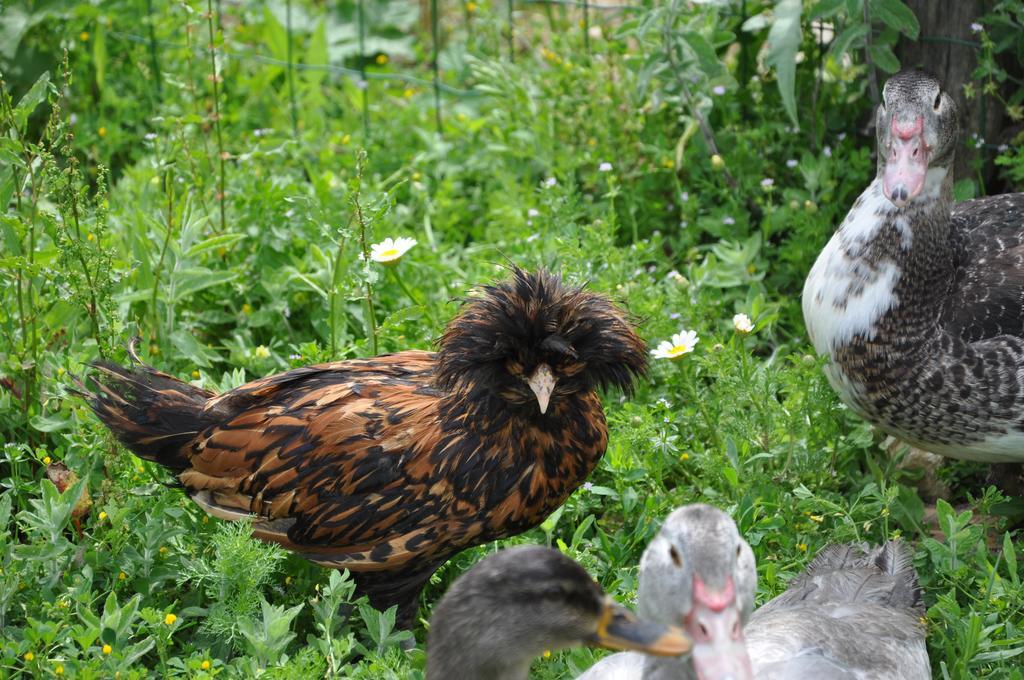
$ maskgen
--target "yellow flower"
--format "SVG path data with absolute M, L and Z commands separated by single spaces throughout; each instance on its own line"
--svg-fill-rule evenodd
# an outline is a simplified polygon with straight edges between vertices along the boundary
M 593 147 L 597 146 L 597 141 L 594 137 L 589 137 L 587 141 L 588 146 Z
M 90 243 L 91 242 L 95 241 L 95 236 L 92 232 L 87 235 L 87 239 Z
M 349 144 L 351 140 L 351 136 L 350 134 L 346 134 L 341 138 L 341 143 L 345 145 Z
M 56 675 L 62 675 L 64 672 L 64 668 L 63 666 L 58 664 L 55 668 L 54 671 Z
M 198 379 L 200 378 L 200 374 L 198 370 L 193 370 L 191 375 L 193 379 Z
M 79 37 L 80 41 L 85 42 L 89 40 L 90 36 L 89 32 L 85 31 L 82 31 L 79 35 Z
M 403 90 L 402 96 L 405 98 L 411 98 L 414 96 L 415 92 L 416 91 L 411 88 L 407 88 Z
M 807 552 L 807 545 L 804 543 L 800 543 L 796 545 L 797 549 L 803 552 Z
M 34 654 L 30 651 L 25 653 L 23 658 L 26 662 L 30 662 L 34 660 Z
M 810 515 L 810 519 L 816 523 L 820 523 L 824 521 L 824 516 L 820 515 Z
M 477 11 L 478 7 L 477 3 L 471 1 L 466 3 L 466 11 L 470 13 L 474 13 Z
M 177 619 L 176 615 L 172 613 L 169 613 L 165 616 L 164 623 L 169 626 L 173 625 Z
M 206 525 L 209 521 L 209 517 L 208 515 L 204 515 L 202 519 L 202 523 Z
M 379 65 L 384 65 L 389 61 L 388 56 L 384 54 L 380 54 L 375 58 L 375 62 Z
M 682 455 L 681 453 L 680 459 L 684 461 L 688 460 L 690 457 L 688 453 L 683 453 Z
M 265 359 L 270 357 L 271 353 L 269 349 L 264 345 L 260 345 L 255 348 L 254 353 L 255 357 L 259 359 Z
M 200 666 L 201 670 L 209 670 L 211 666 L 211 664 L 209 660 L 203 660 Z
M 144 473 L 145 472 L 145 468 L 143 465 L 139 464 L 137 467 L 137 471 L 140 473 Z
M 166 554 L 168 550 L 169 549 L 165 546 L 161 546 L 158 551 L 162 554 Z
M 43 464 L 45 465 L 49 465 L 53 461 L 52 460 L 49 456 L 45 456 L 42 460 Z
M 105 655 L 109 655 L 112 651 L 112 647 L 108 644 L 104 644 L 102 648 L 102 653 Z
M 102 138 L 106 137 L 107 132 L 107 128 L 106 130 L 105 126 L 102 126 L 98 128 L 98 135 Z
M 288 585 L 290 585 L 291 584 L 293 580 L 291 576 L 287 576 L 285 580 L 285 584 Z
M 125 580 L 127 577 L 126 573 L 122 571 L 120 571 L 118 575 L 118 579 L 121 580 Z
M 544 650 L 543 655 L 544 658 L 550 658 L 552 654 L 550 650 Z
M 103 521 L 107 519 L 108 515 L 105 511 L 101 511 L 98 516 L 99 521 Z
M 421 173 L 417 172 L 413 172 L 410 178 L 414 181 L 419 181 L 422 177 Z
M 711 158 L 711 164 L 714 169 L 719 170 L 724 169 L 725 165 L 724 159 L 718 154 L 713 154 Z

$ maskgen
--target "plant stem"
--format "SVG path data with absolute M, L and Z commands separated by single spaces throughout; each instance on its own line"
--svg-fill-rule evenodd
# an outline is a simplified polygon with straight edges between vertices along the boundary
M 224 150 L 219 105 L 219 89 L 218 85 L 219 77 L 217 73 L 216 58 L 215 32 L 213 20 L 214 14 L 211 0 L 207 0 L 207 16 L 209 39 L 209 49 L 213 95 L 213 120 L 216 134 L 219 162 L 219 178 L 218 201 L 220 208 L 220 221 L 221 233 L 226 232 L 225 190 L 226 155 Z
M 173 180 L 171 171 L 168 167 L 165 177 L 165 188 L 167 199 L 166 233 L 154 275 L 153 287 L 151 299 L 151 306 L 153 317 L 153 334 L 157 334 L 160 327 L 159 318 L 157 311 L 158 294 L 161 276 L 173 229 Z
M 359 227 L 360 245 L 363 257 L 365 293 L 365 303 L 367 316 L 368 334 L 371 345 L 371 351 L 374 356 L 378 353 L 377 326 L 373 301 L 373 289 L 369 273 L 370 261 L 369 248 L 367 238 L 367 224 L 361 201 L 361 187 L 366 161 L 366 154 L 365 149 L 360 149 L 357 159 L 357 180 L 354 186 L 354 195 L 350 198 Z
M 435 323 L 432 315 L 429 310 L 407 286 L 402 278 L 398 274 L 397 269 L 398 265 L 387 267 L 392 278 L 396 282 L 406 295 L 412 302 L 423 310 L 425 316 L 431 325 Z

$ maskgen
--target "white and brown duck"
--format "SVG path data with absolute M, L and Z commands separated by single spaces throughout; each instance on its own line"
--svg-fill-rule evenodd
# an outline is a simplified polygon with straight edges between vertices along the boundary
M 900 72 L 886 83 L 877 115 L 878 164 L 876 177 L 858 199 L 813 266 L 803 291 L 803 314 L 815 351 L 828 357 L 827 377 L 841 399 L 854 411 L 883 430 L 920 448 L 950 457 L 995 463 L 1024 463 L 1024 194 L 1007 194 L 953 204 L 953 161 L 959 134 L 957 105 L 937 79 L 921 71 Z

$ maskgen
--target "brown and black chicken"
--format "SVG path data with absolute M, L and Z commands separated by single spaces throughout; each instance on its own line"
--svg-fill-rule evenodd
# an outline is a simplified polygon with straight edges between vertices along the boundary
M 428 578 L 445 560 L 464 549 L 525 531 L 539 524 L 585 481 L 606 449 L 608 432 L 597 390 L 611 387 L 630 392 L 634 379 L 646 371 L 646 348 L 621 310 L 601 295 L 564 284 L 555 274 L 514 269 L 510 280 L 485 287 L 466 300 L 439 340 L 437 353 L 414 350 L 300 368 L 254 381 L 217 396 L 143 364 L 127 368 L 104 362 L 95 365 L 102 375 L 88 400 L 95 413 L 130 450 L 173 471 L 191 498 L 211 515 L 228 520 L 251 519 L 255 537 L 282 545 L 316 563 L 352 572 L 360 591 L 380 610 L 398 604 L 400 626 L 412 628 L 420 593 Z

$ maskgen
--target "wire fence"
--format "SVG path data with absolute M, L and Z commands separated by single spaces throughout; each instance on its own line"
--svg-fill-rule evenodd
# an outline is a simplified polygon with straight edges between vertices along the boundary
M 356 1 L 356 23 L 358 46 L 358 68 L 333 64 L 314 64 L 295 61 L 293 53 L 294 37 L 292 0 L 285 0 L 286 59 L 281 59 L 252 51 L 239 51 L 227 49 L 211 40 L 207 47 L 158 39 L 155 30 L 157 20 L 152 0 L 146 0 L 148 35 L 111 29 L 106 34 L 114 39 L 148 46 L 150 66 L 153 72 L 154 98 L 162 100 L 162 83 L 164 71 L 161 65 L 160 52 L 167 49 L 192 50 L 202 58 L 237 60 L 280 67 L 285 70 L 292 133 L 298 135 L 299 114 L 294 77 L 295 71 L 319 71 L 350 78 L 361 92 L 360 103 L 363 129 L 368 133 L 370 128 L 371 81 L 390 81 L 433 90 L 434 123 L 438 134 L 443 135 L 444 97 L 468 98 L 482 95 L 471 87 L 457 87 L 442 80 L 440 70 L 441 39 L 438 0 L 429 0 L 429 17 L 431 45 L 431 76 L 429 80 L 412 73 L 367 71 L 366 35 L 369 28 L 363 0 Z M 590 27 L 592 13 L 637 12 L 648 8 L 642 5 L 596 3 L 585 0 L 506 0 L 506 17 L 507 56 L 510 61 L 515 60 L 515 7 L 547 6 L 578 10 L 582 17 L 580 22 L 585 50 L 590 53 Z M 209 8 L 211 22 L 221 27 L 220 1 Z M 218 98 L 225 94 L 225 88 L 221 88 Z

